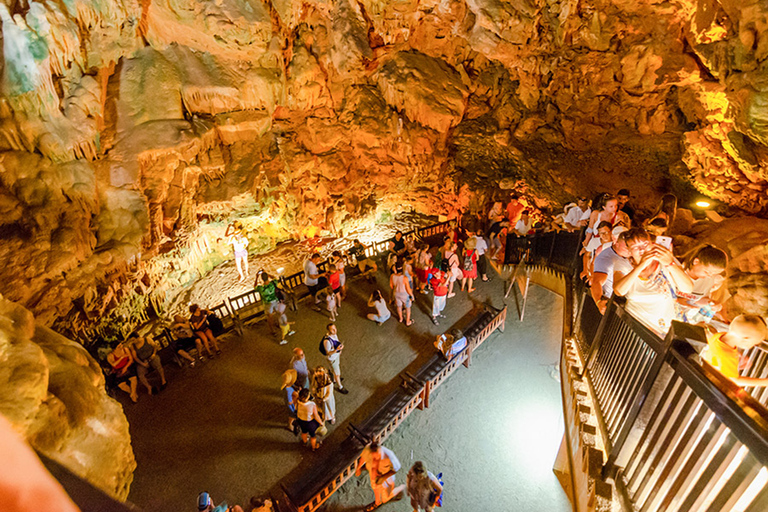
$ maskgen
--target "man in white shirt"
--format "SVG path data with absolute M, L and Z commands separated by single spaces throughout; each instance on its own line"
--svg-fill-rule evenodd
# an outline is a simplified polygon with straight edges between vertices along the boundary
M 344 345 L 339 341 L 335 324 L 331 323 L 327 327 L 327 332 L 322 341 L 326 356 L 331 366 L 332 373 L 335 381 L 338 387 L 338 391 L 343 394 L 347 394 L 348 390 L 342 385 L 340 366 L 340 355 L 344 347 Z
M 587 225 L 591 210 L 588 205 L 588 200 L 583 197 L 578 199 L 577 206 L 572 207 L 565 216 L 564 221 L 566 229 L 571 230 L 577 230 Z
M 406 486 L 402 485 L 395 487 L 395 474 L 402 467 L 394 452 L 374 441 L 363 450 L 357 463 L 355 475 L 359 477 L 364 467 L 368 471 L 372 488 L 375 495 L 375 501 L 364 508 L 365 511 L 371 511 L 390 500 L 402 498 Z

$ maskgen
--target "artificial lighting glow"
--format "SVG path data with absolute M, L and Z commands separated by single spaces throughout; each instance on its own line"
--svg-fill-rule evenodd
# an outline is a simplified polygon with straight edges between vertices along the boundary
M 284 267 L 280 267 L 277 269 L 277 273 L 278 275 L 282 275 L 284 272 Z
M 700 208 L 707 208 L 711 206 L 711 204 L 709 201 L 703 200 L 698 200 L 700 201 L 696 201 L 695 205 Z

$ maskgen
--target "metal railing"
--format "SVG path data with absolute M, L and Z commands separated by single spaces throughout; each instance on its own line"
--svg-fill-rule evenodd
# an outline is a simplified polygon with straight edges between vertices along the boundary
M 755 512 L 768 511 L 768 389 L 755 387 L 740 388 L 701 360 L 692 346 L 703 346 L 707 340 L 702 329 L 677 322 L 663 340 L 630 315 L 618 301 L 611 301 L 604 316 L 600 314 L 586 286 L 578 278 L 582 263 L 576 252 L 580 244 L 574 233 L 545 233 L 521 238 L 507 237 L 505 264 L 516 263 L 524 253 L 530 263 L 558 271 L 571 284 L 564 289 L 577 296 L 572 298 L 576 318 L 571 333 L 580 354 L 584 380 L 591 392 L 603 449 L 602 477 L 613 480 L 625 511 L 713 511 L 740 510 Z M 751 377 L 768 377 L 768 352 L 757 346 L 744 355 L 749 364 L 742 374 Z M 564 397 L 564 408 L 570 402 Z M 564 358 L 560 365 L 568 366 Z

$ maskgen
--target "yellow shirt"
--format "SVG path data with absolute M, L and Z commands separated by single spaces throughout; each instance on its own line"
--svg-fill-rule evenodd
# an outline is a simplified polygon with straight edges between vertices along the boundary
M 708 346 L 702 353 L 702 358 L 728 378 L 735 378 L 739 377 L 739 368 L 740 354 L 738 350 L 725 343 L 721 338 L 727 333 L 716 333 L 708 338 Z

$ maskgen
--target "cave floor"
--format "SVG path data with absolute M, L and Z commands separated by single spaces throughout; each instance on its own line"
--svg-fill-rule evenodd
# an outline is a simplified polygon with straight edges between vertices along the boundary
M 135 406 L 121 392 L 138 466 L 128 500 L 144 510 L 175 511 L 192 509 L 198 491 L 209 491 L 215 499 L 245 505 L 251 496 L 264 495 L 282 479 L 295 477 L 298 466 L 312 463 L 313 456 L 287 429 L 280 380 L 295 346 L 303 347 L 311 368 L 325 360 L 316 348 L 329 320 L 303 303 L 289 315 L 297 331 L 288 344 L 280 347 L 263 322 L 247 328 L 243 339 L 228 334 L 221 357 L 192 369 L 167 368 L 169 387 L 153 398 L 143 393 Z M 561 298 L 534 286 L 529 296 L 525 323 L 519 323 L 511 296 L 506 332 L 494 334 L 473 356 L 471 369 L 459 369 L 433 396 L 428 410 L 414 412 L 385 444 L 397 453 L 404 467 L 397 479 L 402 484 L 412 461 L 423 460 L 432 471 L 445 473 L 444 511 L 570 510 L 570 504 L 551 470 L 562 434 L 562 408 L 556 375 L 561 333 Z M 464 292 L 449 300 L 441 326 L 434 326 L 427 315 L 432 296 L 419 294 L 413 311 L 415 324 L 409 328 L 396 322 L 395 316 L 380 327 L 365 318 L 366 302 L 375 285 L 359 279 L 348 284 L 349 293 L 337 321 L 340 339 L 347 345 L 341 363 L 349 395 L 336 394 L 337 419 L 320 451 L 331 450 L 347 436 L 347 422 L 359 423 L 398 382 L 402 370 L 419 368 L 433 353 L 432 340 L 472 310 L 473 303 Z M 327 502 L 326 510 L 358 511 L 373 498 L 365 476 L 351 480 Z M 487 283 L 479 282 L 472 299 L 502 307 L 503 288 L 498 276 Z M 381 508 L 392 510 L 410 510 L 407 499 Z M 377 285 L 384 290 L 386 278 L 380 273 Z

